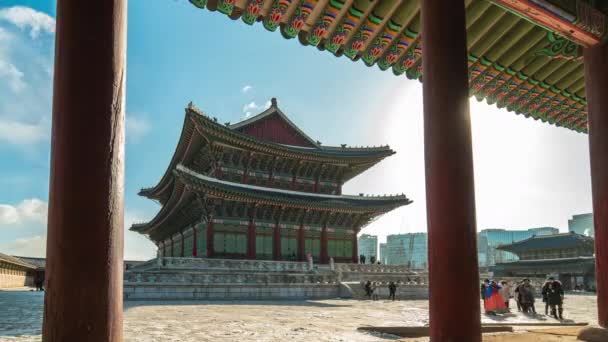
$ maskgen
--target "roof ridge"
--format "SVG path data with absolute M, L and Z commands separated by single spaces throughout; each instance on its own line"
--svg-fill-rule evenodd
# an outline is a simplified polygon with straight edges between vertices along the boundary
M 271 103 L 270 107 L 266 109 L 262 112 L 256 115 L 255 115 L 231 125 L 227 127 L 233 130 L 247 126 L 264 118 L 276 113 L 292 127 L 299 134 L 310 143 L 314 146 L 320 147 L 320 144 L 309 136 L 304 132 L 292 121 L 289 118 L 278 106 L 276 98 L 271 98 Z

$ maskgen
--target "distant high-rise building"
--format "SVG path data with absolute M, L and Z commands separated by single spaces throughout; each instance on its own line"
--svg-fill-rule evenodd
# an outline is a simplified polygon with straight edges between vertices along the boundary
M 505 251 L 497 250 L 496 247 L 500 245 L 509 244 L 529 238 L 536 235 L 546 235 L 559 234 L 559 229 L 552 227 L 542 227 L 523 230 L 489 229 L 482 230 L 478 235 L 478 257 L 485 248 L 485 256 L 479 256 L 480 261 L 485 259 L 485 264 L 480 263 L 480 265 L 487 266 L 491 266 L 500 263 L 519 260 L 515 254 Z
M 378 255 L 378 240 L 377 236 L 373 235 L 366 234 L 362 234 L 358 239 L 358 254 L 366 256 L 366 263 L 370 263 L 372 255 L 375 259 Z
M 481 267 L 487 267 L 488 265 L 488 243 L 487 238 L 485 235 L 481 235 L 481 233 L 478 233 L 477 236 L 478 259 L 478 265 Z
M 379 259 L 382 264 L 388 264 L 387 259 L 388 261 L 387 254 L 387 243 L 380 243 L 379 246 Z
M 588 214 L 573 215 L 572 219 L 568 220 L 568 229 L 570 232 L 574 232 L 578 234 L 587 236 L 594 237 L 593 213 L 586 213 Z
M 410 268 L 415 269 L 427 269 L 427 254 L 428 250 L 427 237 L 427 233 L 410 233 L 406 234 L 387 235 L 387 264 L 396 265 L 409 265 Z

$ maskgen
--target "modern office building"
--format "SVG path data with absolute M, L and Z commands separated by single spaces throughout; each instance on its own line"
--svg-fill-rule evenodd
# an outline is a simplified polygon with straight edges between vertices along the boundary
M 380 243 L 379 246 L 379 259 L 382 264 L 388 264 L 387 251 L 387 243 Z
M 572 219 L 568 220 L 568 231 L 587 236 L 594 237 L 593 214 L 591 213 L 586 213 L 588 214 L 573 215 Z
M 524 230 L 490 229 L 483 229 L 478 235 L 478 251 L 479 261 L 484 260 L 486 264 L 479 264 L 483 266 L 491 266 L 497 263 L 501 263 L 518 260 L 518 256 L 508 251 L 498 250 L 495 248 L 501 245 L 511 244 L 534 236 L 559 234 L 559 229 L 552 227 L 541 227 Z M 485 250 L 485 253 L 481 252 Z
M 396 265 L 409 265 L 410 268 L 415 269 L 427 269 L 427 253 L 428 249 L 427 238 L 427 233 L 410 233 L 406 234 L 387 235 L 387 264 Z
M 378 240 L 377 236 L 373 235 L 366 234 L 362 234 L 358 239 L 358 254 L 366 256 L 366 263 L 370 263 L 372 255 L 374 258 L 378 257 Z

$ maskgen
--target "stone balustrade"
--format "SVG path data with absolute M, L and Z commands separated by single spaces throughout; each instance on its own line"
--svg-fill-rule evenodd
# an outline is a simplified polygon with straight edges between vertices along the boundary
M 241 260 L 219 259 L 195 258 L 165 257 L 158 259 L 157 263 L 163 269 L 186 270 L 218 270 L 256 272 L 311 272 L 308 263 L 304 262 L 277 261 L 255 260 Z
M 161 283 L 184 284 L 223 284 L 228 285 L 251 284 L 338 284 L 338 278 L 332 275 L 305 273 L 284 273 L 270 272 L 266 273 L 246 272 L 207 272 L 167 271 L 159 270 L 157 271 L 133 272 L 125 272 L 124 277 L 124 283 L 141 284 Z
M 365 264 L 343 263 L 336 263 L 334 269 L 338 272 L 348 272 L 371 273 L 389 273 L 412 274 L 418 274 L 405 265 L 394 265 L 372 264 Z

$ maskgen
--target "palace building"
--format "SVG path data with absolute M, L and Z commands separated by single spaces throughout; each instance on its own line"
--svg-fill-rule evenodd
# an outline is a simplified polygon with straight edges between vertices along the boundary
M 140 190 L 140 195 L 156 201 L 162 206 L 156 216 L 147 223 L 133 225 L 130 229 L 148 236 L 158 246 L 158 255 L 165 257 L 196 257 L 304 261 L 309 252 L 316 262 L 327 263 L 331 257 L 337 262 L 358 262 L 357 233 L 374 218 L 398 207 L 412 203 L 405 195 L 386 196 L 342 195 L 343 184 L 394 153 L 388 146 L 372 147 L 322 146 L 299 129 L 278 107 L 273 97 L 270 107 L 262 113 L 235 124 L 223 124 L 204 114 L 191 104 L 187 107 L 181 136 L 168 168 L 156 186 Z
M 498 263 L 492 268 L 495 276 L 524 277 L 544 277 L 553 276 L 561 281 L 565 289 L 570 290 L 580 287 L 587 289 L 596 289 L 595 273 L 594 238 L 572 232 L 559 234 L 549 235 L 536 235 L 524 240 L 499 246 L 497 248 L 517 255 L 519 260 L 510 262 Z

